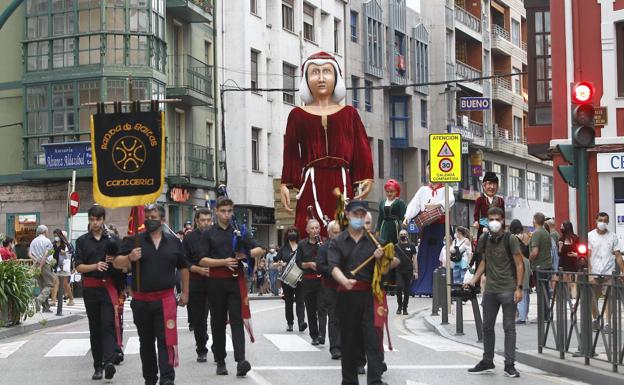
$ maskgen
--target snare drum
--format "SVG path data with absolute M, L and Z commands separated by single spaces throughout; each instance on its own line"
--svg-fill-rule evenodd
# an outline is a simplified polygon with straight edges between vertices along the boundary
M 303 275 L 303 271 L 297 265 L 294 256 L 285 268 L 282 274 L 279 278 L 280 281 L 284 283 L 293 288 L 296 288 L 297 284 L 301 281 Z

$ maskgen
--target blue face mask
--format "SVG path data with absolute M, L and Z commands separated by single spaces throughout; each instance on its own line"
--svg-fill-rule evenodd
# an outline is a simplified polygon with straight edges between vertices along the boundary
M 349 221 L 349 225 L 355 230 L 359 230 L 363 228 L 364 226 L 365 221 L 364 218 L 350 218 Z

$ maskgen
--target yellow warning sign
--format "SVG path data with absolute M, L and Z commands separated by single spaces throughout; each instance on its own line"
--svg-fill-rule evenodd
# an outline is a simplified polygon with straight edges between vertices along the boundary
M 430 134 L 430 182 L 449 183 L 461 182 L 462 178 L 461 149 L 461 134 Z

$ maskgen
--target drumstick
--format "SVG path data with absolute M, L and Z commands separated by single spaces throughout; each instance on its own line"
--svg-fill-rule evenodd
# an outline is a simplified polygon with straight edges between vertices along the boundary
M 372 259 L 373 261 L 374 255 L 372 255 L 369 257 L 363 262 L 353 270 L 350 272 L 352 276 L 354 276 L 361 270 L 369 263 L 370 263 Z M 381 244 L 378 241 L 370 231 L 371 230 L 366 230 L 366 232 L 369 238 L 377 247 L 378 248 L 382 248 Z

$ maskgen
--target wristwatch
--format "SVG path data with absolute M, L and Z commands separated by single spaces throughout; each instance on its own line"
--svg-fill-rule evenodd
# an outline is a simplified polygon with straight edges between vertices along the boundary
M 517 289 L 523 290 L 523 285 L 517 285 Z

